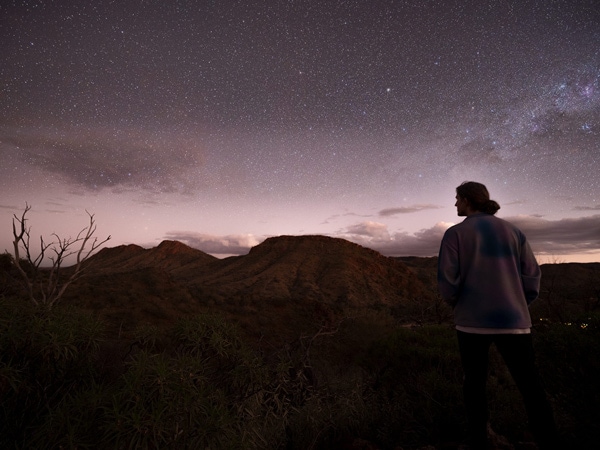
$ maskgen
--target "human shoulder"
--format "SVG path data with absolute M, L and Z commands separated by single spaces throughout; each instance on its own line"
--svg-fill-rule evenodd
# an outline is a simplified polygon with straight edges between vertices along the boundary
M 484 226 L 501 227 L 509 223 L 490 214 L 477 212 L 468 216 L 461 222 L 451 227 L 446 230 L 446 235 L 450 236 L 453 235 L 458 235 L 466 233 L 469 234 L 474 232 Z M 489 225 L 483 225 L 487 223 Z
M 521 231 L 515 224 L 508 220 L 495 216 L 489 215 L 491 221 L 493 221 L 506 227 L 507 228 L 513 229 L 515 231 L 519 233 L 523 233 Z
M 510 221 L 493 215 L 487 215 L 487 222 L 495 229 L 499 232 L 503 229 L 505 233 L 513 234 L 521 243 L 525 241 L 526 237 L 522 230 L 516 225 Z
M 451 230 L 458 231 L 462 229 L 470 228 L 471 227 L 478 222 L 483 219 L 484 220 L 488 217 L 494 217 L 488 214 L 480 213 L 475 213 L 465 217 L 463 221 L 459 223 L 454 225 L 447 230 Z
M 465 232 L 468 227 L 467 221 L 468 217 L 461 222 L 450 226 L 444 233 L 443 238 L 444 242 L 456 238 Z

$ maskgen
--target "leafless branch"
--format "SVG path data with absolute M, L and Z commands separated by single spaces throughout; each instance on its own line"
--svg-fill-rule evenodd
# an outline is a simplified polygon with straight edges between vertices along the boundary
M 40 251 L 37 257 L 33 257 L 30 242 L 30 229 L 26 224 L 26 215 L 32 208 L 27 203 L 21 216 L 14 215 L 13 222 L 13 243 L 15 264 L 25 287 L 29 298 L 34 304 L 45 304 L 50 308 L 61 299 L 67 288 L 84 273 L 84 262 L 103 244 L 110 240 L 111 236 L 100 241 L 94 236 L 96 229 L 94 215 L 86 211 L 89 217 L 89 224 L 78 233 L 75 239 L 69 238 L 62 238 L 56 234 L 52 234 L 54 240 L 47 244 L 40 235 Z M 62 267 L 66 259 L 72 255 L 76 255 L 76 262 L 68 277 L 64 281 L 62 277 Z M 40 266 L 47 258 L 51 263 L 49 269 L 43 271 Z M 23 258 L 21 255 L 21 249 L 25 254 Z M 48 251 L 53 254 L 47 257 Z

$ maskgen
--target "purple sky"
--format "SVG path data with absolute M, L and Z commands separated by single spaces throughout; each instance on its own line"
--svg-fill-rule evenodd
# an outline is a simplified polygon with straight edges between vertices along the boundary
M 11 248 L 11 218 L 29 204 L 32 236 L 73 236 L 87 224 L 86 209 L 96 216 L 99 237 L 112 236 L 109 246 L 131 243 L 151 247 L 172 238 L 215 255 L 243 254 L 269 236 L 315 234 L 345 238 L 389 255 L 435 256 L 445 228 L 460 221 L 454 207 L 455 186 L 468 179 L 483 182 L 502 207 L 498 214 L 523 228 L 541 261 L 600 261 L 600 12 L 596 0 L 346 1 L 73 1 L 3 1 L 0 12 L 0 251 Z

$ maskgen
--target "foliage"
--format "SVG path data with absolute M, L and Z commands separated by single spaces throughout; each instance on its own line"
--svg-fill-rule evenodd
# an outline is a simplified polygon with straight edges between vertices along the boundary
M 548 322 L 564 324 L 587 320 L 586 317 L 597 315 L 600 311 L 600 264 L 596 263 L 580 264 L 572 263 L 561 265 L 547 265 L 542 267 L 542 287 L 539 298 L 533 303 L 530 309 L 533 319 Z
M 376 315 L 347 321 L 337 329 L 322 329 L 315 334 L 271 350 L 251 345 L 237 327 L 217 314 L 183 318 L 167 331 L 148 325 L 141 326 L 126 340 L 104 334 L 102 324 L 94 318 L 63 307 L 49 310 L 3 299 L 0 303 L 0 446 L 4 448 L 69 448 L 73 449 L 154 448 L 329 449 L 362 442 L 380 449 L 436 447 L 461 440 L 464 427 L 461 390 L 462 374 L 454 331 L 450 326 L 390 327 L 389 319 Z M 541 325 L 533 330 L 538 360 L 562 430 L 578 448 L 589 448 L 600 437 L 597 429 L 600 367 L 596 357 L 600 349 L 599 320 L 590 316 L 583 325 Z M 492 352 L 489 391 L 492 418 L 497 431 L 515 442 L 523 433 L 526 422 L 514 384 L 498 356 Z M 107 370 L 107 353 L 113 359 L 115 370 Z
M 461 403 L 461 368 L 453 330 L 447 326 L 431 326 L 414 328 L 399 328 L 386 339 L 375 343 L 362 363 L 364 367 L 370 368 L 373 407 L 372 432 L 384 448 L 393 448 L 399 441 L 404 445 L 415 445 L 428 441 L 432 435 L 456 438 L 456 433 L 462 429 L 461 419 L 464 415 L 459 407 Z
M 29 429 L 40 425 L 45 419 L 45 415 L 49 414 L 69 396 L 88 385 L 95 371 L 94 358 L 100 346 L 102 337 L 102 324 L 90 317 L 65 309 L 53 313 L 44 307 L 26 306 L 7 300 L 0 302 L 0 398 L 2 402 L 2 408 L 0 412 L 0 443 L 5 440 L 23 441 L 29 433 Z
M 600 435 L 597 425 L 600 419 L 598 409 L 600 402 L 600 361 L 598 357 L 600 350 L 600 314 L 596 313 L 587 317 L 579 323 L 549 325 L 537 327 L 536 340 L 537 360 L 545 379 L 546 389 L 550 391 L 558 423 L 562 424 L 573 448 L 591 448 L 589 443 L 598 442 Z

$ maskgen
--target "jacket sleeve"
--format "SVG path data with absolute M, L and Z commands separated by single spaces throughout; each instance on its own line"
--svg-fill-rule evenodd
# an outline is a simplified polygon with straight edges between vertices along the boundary
M 454 307 L 458 301 L 461 282 L 460 277 L 458 250 L 458 244 L 455 236 L 449 229 L 445 233 L 441 243 L 438 261 L 438 288 L 443 300 L 451 306 Z
M 521 250 L 521 277 L 523 289 L 527 303 L 530 304 L 538 297 L 540 290 L 541 274 L 541 270 L 533 253 L 527 241 L 523 237 L 523 242 Z

